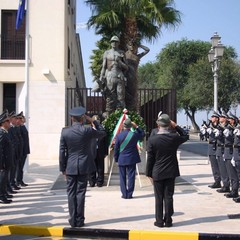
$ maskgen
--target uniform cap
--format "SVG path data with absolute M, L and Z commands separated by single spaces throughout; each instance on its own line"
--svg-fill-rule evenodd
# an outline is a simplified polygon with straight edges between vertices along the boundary
M 160 115 L 156 122 L 159 126 L 164 127 L 168 127 L 170 124 L 170 118 L 168 114 L 163 114 L 161 115 Z
M 111 42 L 120 42 L 119 38 L 117 36 L 113 36 L 110 41 Z
M 221 116 L 215 111 L 213 111 L 213 115 L 212 113 L 211 117 L 215 117 L 219 118 Z
M 125 119 L 123 123 L 124 127 L 129 129 L 130 127 L 131 129 L 132 125 L 131 119 L 127 118 L 128 119 Z
M 16 117 L 16 115 L 15 111 L 11 111 L 13 112 L 9 113 L 9 117 L 11 118 Z
M 70 116 L 80 116 L 86 113 L 86 109 L 84 107 L 80 106 L 81 107 L 75 107 L 70 110 L 69 113 Z
M 228 118 L 231 119 L 237 120 L 238 119 L 235 115 L 230 112 L 229 111 Z
M 23 116 L 23 111 L 19 112 L 21 113 L 16 114 L 17 119 L 18 118 L 22 118 Z
M 226 118 L 230 118 L 229 117 L 225 111 L 222 111 L 220 118 L 221 117 Z
M 0 116 L 0 123 L 2 123 L 9 119 L 8 112 L 6 109 Z

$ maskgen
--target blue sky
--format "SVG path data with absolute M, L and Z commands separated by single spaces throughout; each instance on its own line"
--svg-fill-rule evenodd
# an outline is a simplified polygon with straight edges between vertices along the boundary
M 150 52 L 142 58 L 140 64 L 146 64 L 144 63 L 155 61 L 157 55 L 165 45 L 171 42 L 180 40 L 184 38 L 191 40 L 195 40 L 210 41 L 211 36 L 216 32 L 221 36 L 222 45 L 234 47 L 240 59 L 240 36 L 239 32 L 240 14 L 240 0 L 175 0 L 175 8 L 182 13 L 182 23 L 177 29 L 173 30 L 169 29 L 170 30 L 163 29 L 161 37 L 153 43 L 143 43 L 150 48 Z M 92 55 L 92 50 L 96 48 L 95 42 L 101 37 L 95 35 L 93 30 L 89 30 L 85 28 L 85 24 L 91 15 L 89 7 L 85 4 L 83 0 L 77 0 L 77 31 L 80 35 L 85 75 L 87 87 L 93 87 L 91 72 L 89 68 L 90 55 Z

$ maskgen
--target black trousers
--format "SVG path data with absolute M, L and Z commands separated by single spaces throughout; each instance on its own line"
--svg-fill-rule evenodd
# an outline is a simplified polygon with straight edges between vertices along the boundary
M 219 182 L 220 184 L 221 180 L 221 176 L 219 168 L 219 166 L 216 155 L 209 155 L 209 158 L 211 166 L 213 177 L 215 182 Z
M 217 159 L 218 163 L 221 176 L 221 179 L 224 187 L 230 187 L 230 183 L 229 178 L 227 171 L 226 164 L 222 156 L 217 156 Z
M 85 217 L 84 211 L 85 205 L 85 197 L 87 186 L 87 176 L 89 175 L 67 175 L 67 190 L 68 198 L 69 218 L 69 222 L 72 227 L 76 227 L 84 223 Z
M 95 159 L 95 163 L 97 171 L 90 174 L 90 175 L 89 179 L 90 183 L 96 184 L 95 183 L 102 185 L 103 185 L 104 181 L 104 155 L 103 155 L 98 151 L 97 150 L 97 155 Z
M 231 159 L 227 159 L 225 160 L 227 171 L 229 176 L 231 188 L 232 191 L 238 192 L 239 185 L 239 181 L 238 174 L 235 166 L 234 168 L 231 162 Z
M 6 179 L 6 174 L 7 176 L 6 171 L 7 170 L 0 169 L 0 197 L 3 197 L 5 195 L 6 191 L 7 184 Z
M 16 179 L 17 183 L 22 183 L 23 181 L 23 173 L 24 175 L 23 171 L 27 156 L 28 155 L 23 155 L 19 162 L 19 163 L 18 167 L 16 171 L 17 171 L 17 174 Z
M 155 201 L 155 214 L 156 222 L 160 224 L 164 221 L 167 223 L 172 223 L 172 216 L 174 212 L 173 203 L 173 199 L 175 184 L 175 178 L 168 178 L 170 179 L 165 179 L 153 182 L 154 187 Z

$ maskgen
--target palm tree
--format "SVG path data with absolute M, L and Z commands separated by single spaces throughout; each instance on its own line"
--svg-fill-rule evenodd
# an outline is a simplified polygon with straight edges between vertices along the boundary
M 88 27 L 94 27 L 97 34 L 102 35 L 104 39 L 108 36 L 109 40 L 113 34 L 119 36 L 121 49 L 127 51 L 127 47 L 130 43 L 132 46 L 132 53 L 136 55 L 138 54 L 138 49 L 140 46 L 142 41 L 152 42 L 160 37 L 162 28 L 176 27 L 181 21 L 179 11 L 173 8 L 174 2 L 173 0 L 85 0 L 85 3 L 91 7 L 92 15 L 88 22 Z M 133 79 L 134 83 L 131 87 L 131 92 L 137 93 L 137 72 L 139 61 L 133 65 L 133 73 L 135 76 Z M 134 95 L 135 100 L 136 102 L 136 95 Z

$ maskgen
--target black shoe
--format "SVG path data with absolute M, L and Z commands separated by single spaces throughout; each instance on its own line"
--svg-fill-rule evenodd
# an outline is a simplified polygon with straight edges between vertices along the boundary
M 217 192 L 222 193 L 226 193 L 230 192 L 230 188 L 228 187 L 223 187 L 221 188 L 216 190 Z
M 17 186 L 22 187 L 20 186 L 24 187 L 27 187 L 29 185 L 27 184 L 22 181 L 23 182 L 17 183 Z
M 6 191 L 10 194 L 14 194 L 18 193 L 18 192 L 11 189 L 10 189 Z
M 82 227 L 86 224 L 84 222 L 82 223 L 76 224 L 76 227 Z
M 95 187 L 95 183 L 91 182 L 89 184 L 90 187 Z
M 4 196 L 3 196 L 1 197 L 0 198 L 0 203 L 4 204 L 8 204 L 12 202 L 13 201 L 8 199 Z
M 7 193 L 8 194 L 3 195 L 7 198 L 13 198 L 13 195 Z
M 237 191 L 232 191 L 229 193 L 224 194 L 224 196 L 226 196 L 228 198 L 237 198 L 239 196 Z
M 240 197 L 235 197 L 237 198 L 233 198 L 233 201 L 237 202 L 235 203 L 240 203 Z
M 165 224 L 165 227 L 172 227 L 173 224 L 170 222 L 168 223 L 167 221 Z
M 164 227 L 164 223 L 162 222 L 154 222 L 154 226 L 160 227 L 160 228 Z
M 221 188 L 221 183 L 219 182 L 214 182 L 214 183 L 208 186 L 208 187 L 213 188 Z
M 11 184 L 11 188 L 15 190 L 18 190 L 22 189 L 15 184 L 13 184 L 12 186 Z
M 97 187 L 102 187 L 104 185 L 101 183 L 97 183 Z

